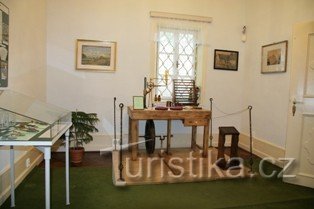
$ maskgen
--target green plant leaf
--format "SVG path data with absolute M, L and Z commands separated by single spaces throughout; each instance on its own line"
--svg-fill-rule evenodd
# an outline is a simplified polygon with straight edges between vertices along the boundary
M 92 141 L 93 139 L 92 135 L 89 134 L 93 132 L 98 132 L 98 130 L 95 126 L 99 121 L 99 120 L 96 113 L 87 113 L 80 111 L 74 111 L 76 112 L 72 112 L 72 125 L 70 129 L 70 137 L 73 138 L 74 144 L 75 147 L 82 146 Z

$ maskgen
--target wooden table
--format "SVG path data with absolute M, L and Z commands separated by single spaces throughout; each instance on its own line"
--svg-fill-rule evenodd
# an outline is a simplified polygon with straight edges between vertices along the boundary
M 139 120 L 146 120 L 150 119 L 155 120 L 167 120 L 167 148 L 166 152 L 169 153 L 170 146 L 171 140 L 171 120 L 182 120 L 184 126 L 192 127 L 192 131 L 191 148 L 194 149 L 196 148 L 196 140 L 197 126 L 204 126 L 203 139 L 203 157 L 207 157 L 208 153 L 208 147 L 209 125 L 211 115 L 209 110 L 199 109 L 170 110 L 156 110 L 152 108 L 148 109 L 140 110 L 134 110 L 132 106 L 128 106 L 129 124 L 129 143 L 131 143 L 131 148 L 132 160 L 137 160 L 138 150 L 138 140 L 139 136 L 138 132 L 139 124 Z

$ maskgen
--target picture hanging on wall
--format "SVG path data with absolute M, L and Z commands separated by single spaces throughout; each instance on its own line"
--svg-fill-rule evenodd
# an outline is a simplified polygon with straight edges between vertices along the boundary
M 284 41 L 280 42 L 267 45 L 262 46 L 262 60 L 261 73 L 265 74 L 266 73 L 279 73 L 286 72 L 287 54 L 288 41 Z
M 0 3 L 0 88 L 4 88 L 8 87 L 8 67 L 9 37 L 9 8 L 4 5 L 5 4 Z
M 81 70 L 107 71 L 115 71 L 116 55 L 116 42 L 107 42 L 91 40 L 86 40 L 78 39 L 77 42 L 76 68 L 76 69 Z
M 214 54 L 214 69 L 225 70 L 237 71 L 238 69 L 238 58 L 239 52 L 237 51 L 233 51 L 225 50 L 215 49 Z

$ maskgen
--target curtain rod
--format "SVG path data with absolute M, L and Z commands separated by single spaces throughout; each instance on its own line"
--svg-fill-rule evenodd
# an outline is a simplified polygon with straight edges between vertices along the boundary
M 151 11 L 150 13 L 150 17 L 152 18 L 156 18 L 173 19 L 178 20 L 193 21 L 198 22 L 211 23 L 212 21 L 212 17 L 198 16 L 193 15 L 179 14 L 173 13 L 161 12 Z

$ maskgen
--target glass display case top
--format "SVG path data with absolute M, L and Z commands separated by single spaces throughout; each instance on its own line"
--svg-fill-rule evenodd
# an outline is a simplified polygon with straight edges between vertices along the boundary
M 57 135 L 62 128 L 67 124 L 71 123 L 71 112 L 62 108 L 49 104 L 39 101 L 35 99 L 19 93 L 9 90 L 0 91 L 0 141 L 9 140 L 19 141 L 36 140 L 40 137 L 43 137 L 48 140 L 52 138 Z
M 70 113 L 70 111 L 64 109 L 35 99 L 19 93 L 9 90 L 0 91 L 0 108 L 15 113 L 47 123 L 52 124 L 59 119 L 66 115 Z

